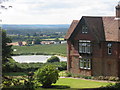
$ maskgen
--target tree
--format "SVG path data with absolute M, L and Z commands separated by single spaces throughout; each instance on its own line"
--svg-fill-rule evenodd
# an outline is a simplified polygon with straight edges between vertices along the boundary
M 38 38 L 37 37 L 34 41 L 34 44 L 40 44 L 41 40 Z
M 27 45 L 33 44 L 32 43 L 33 40 L 32 39 L 29 39 L 25 42 L 27 42 Z
M 0 8 L 5 9 L 12 8 L 12 6 L 11 6 L 5 7 L 7 6 L 1 4 L 10 0 L 0 0 Z
M 9 45 L 7 44 L 12 42 L 10 38 L 7 37 L 6 32 L 5 30 L 2 30 L 2 60 L 7 60 L 7 58 L 11 57 L 12 51 L 12 47 L 11 49 L 12 45 Z
M 60 41 L 59 38 L 55 38 L 55 41 L 58 42 Z
M 60 60 L 57 56 L 53 56 L 50 58 L 48 58 L 47 62 L 51 62 L 49 63 L 56 62 L 60 62 Z
M 33 37 L 37 36 L 37 33 L 35 33 L 34 32 Z
M 27 37 L 30 38 L 30 34 L 28 33 L 27 32 Z
M 46 65 L 36 71 L 34 77 L 35 75 L 35 79 L 42 84 L 43 87 L 50 87 L 52 83 L 56 83 L 56 81 L 57 81 L 59 76 L 58 71 L 59 70 L 55 69 L 57 68 L 52 65 Z

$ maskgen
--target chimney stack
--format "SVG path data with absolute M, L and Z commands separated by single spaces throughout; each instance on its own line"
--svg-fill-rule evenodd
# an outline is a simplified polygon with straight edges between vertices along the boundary
M 120 1 L 119 1 L 117 6 L 116 7 L 116 18 L 119 19 L 120 19 Z
M 115 18 L 118 22 L 118 40 L 120 43 L 120 1 L 119 1 L 117 6 L 116 7 L 116 18 Z

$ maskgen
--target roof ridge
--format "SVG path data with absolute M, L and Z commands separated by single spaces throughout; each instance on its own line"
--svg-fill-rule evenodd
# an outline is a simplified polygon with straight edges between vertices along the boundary
M 87 17 L 91 18 L 89 17 L 93 18 L 97 18 L 108 17 L 116 17 L 114 16 L 81 16 L 86 18 Z

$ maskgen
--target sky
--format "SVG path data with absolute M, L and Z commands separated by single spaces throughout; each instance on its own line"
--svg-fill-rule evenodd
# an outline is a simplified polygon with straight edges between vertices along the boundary
M 83 16 L 115 16 L 115 7 L 118 3 L 119 0 L 9 0 L 9 2 L 1 3 L 7 7 L 10 6 L 12 6 L 12 8 L 8 8 L 7 10 L 1 9 L 0 8 L 0 12 L 2 12 L 0 15 L 0 19 L 2 19 L 2 24 L 69 24 L 74 20 L 81 20 L 79 19 Z

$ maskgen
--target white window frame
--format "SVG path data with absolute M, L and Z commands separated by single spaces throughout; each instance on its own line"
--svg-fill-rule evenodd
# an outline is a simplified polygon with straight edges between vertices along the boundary
M 82 33 L 87 34 L 88 33 L 88 29 L 86 25 L 83 25 L 82 28 Z
M 110 43 L 108 43 L 107 47 L 108 45 L 108 55 L 111 55 L 112 53 L 112 44 Z
M 92 50 L 91 49 L 91 41 L 87 40 L 79 40 L 79 53 L 86 53 L 90 54 Z
M 80 60 L 80 64 L 79 64 L 81 69 L 86 69 L 90 70 L 91 68 L 91 59 L 89 58 L 81 58 Z

